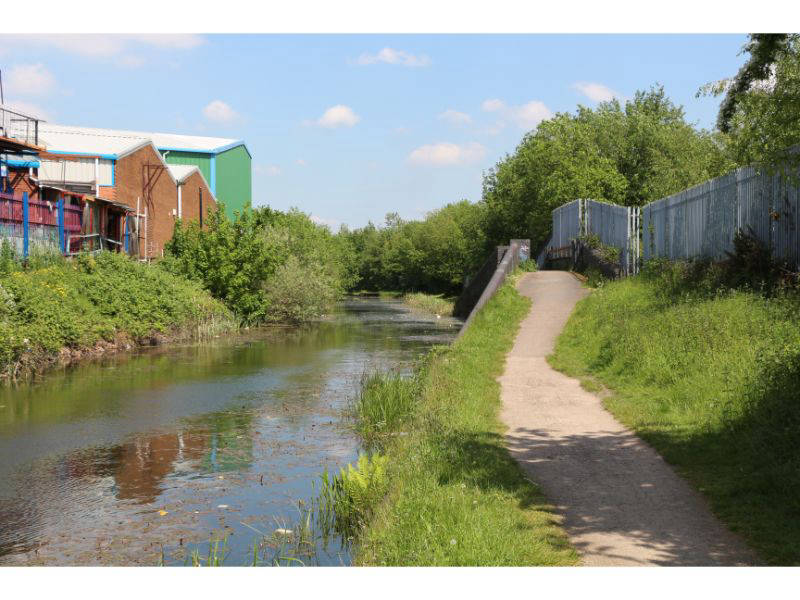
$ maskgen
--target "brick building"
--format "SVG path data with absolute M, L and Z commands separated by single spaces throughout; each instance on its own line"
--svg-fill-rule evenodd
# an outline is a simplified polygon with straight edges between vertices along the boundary
M 220 138 L 53 125 L 28 116 L 21 120 L 19 114 L 0 107 L 0 140 L 7 139 L 0 160 L 3 169 L 2 192 L 6 193 L 6 212 L 18 209 L 24 193 L 40 217 L 42 227 L 59 223 L 62 250 L 69 252 L 86 247 L 89 238 L 101 247 L 123 249 L 142 259 L 158 258 L 163 255 L 164 244 L 172 237 L 176 220 L 204 222 L 209 210 L 216 209 L 218 194 L 224 194 L 228 216 L 250 204 L 251 184 L 250 154 L 243 141 Z
M 107 204 L 129 207 L 135 221 L 129 232 L 137 238 L 140 257 L 146 259 L 157 258 L 163 255 L 164 245 L 172 236 L 176 219 L 201 221 L 209 211 L 216 207 L 216 200 L 198 167 L 190 165 L 168 165 L 151 140 L 136 141 L 131 145 L 129 139 L 106 140 L 100 136 L 82 140 L 80 152 L 52 151 L 50 146 L 40 154 L 39 183 L 44 186 L 90 195 Z M 118 211 L 106 211 L 110 216 L 98 216 L 99 228 L 91 229 L 121 244 L 127 227 Z
M 69 155 L 75 160 L 68 170 L 68 178 L 93 183 L 97 181 L 100 186 L 113 186 L 114 164 L 121 153 L 146 141 L 152 142 L 166 164 L 177 166 L 195 166 L 202 175 L 212 195 L 225 204 L 228 215 L 232 217 L 235 211 L 241 211 L 251 203 L 252 188 L 251 157 L 244 141 L 214 137 L 82 127 L 41 123 L 39 134 L 51 155 Z M 41 165 L 45 172 L 44 180 L 55 180 L 65 174 L 54 169 L 63 166 L 56 164 L 50 170 L 49 158 Z

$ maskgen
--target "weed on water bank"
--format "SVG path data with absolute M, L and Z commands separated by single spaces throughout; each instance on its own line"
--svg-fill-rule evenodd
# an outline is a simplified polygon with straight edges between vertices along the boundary
M 95 255 L 81 255 L 69 261 L 57 254 L 33 254 L 26 265 L 11 259 L 0 261 L 0 377 L 13 378 L 29 372 L 39 371 L 52 364 L 71 360 L 74 356 L 140 343 L 149 344 L 158 339 L 212 335 L 236 329 L 237 324 L 229 310 L 195 283 L 168 273 L 157 267 L 139 263 L 123 255 L 105 252 Z
M 418 292 L 407 293 L 402 296 L 403 302 L 410 307 L 440 316 L 452 316 L 455 299 L 451 297 L 446 297 L 440 294 L 435 295 Z
M 328 537 L 335 533 L 343 540 L 348 541 L 352 540 L 366 524 L 376 506 L 386 493 L 388 482 L 386 471 L 388 456 L 375 453 L 371 455 L 361 454 L 355 468 L 351 463 L 337 475 L 330 476 L 326 470 L 321 477 L 321 487 L 319 496 L 315 503 L 317 507 L 317 521 L 323 536 Z
M 363 290 L 349 293 L 351 296 L 360 297 L 376 297 L 384 299 L 399 299 L 407 306 L 414 309 L 444 317 L 452 315 L 456 297 L 442 294 L 432 294 L 421 292 L 413 292 L 391 291 L 384 290 L 380 291 L 367 291 Z
M 613 392 L 604 403 L 618 418 L 651 444 L 710 500 L 714 512 L 733 530 L 739 532 L 769 564 L 800 565 L 800 333 L 800 299 L 796 292 L 764 288 L 759 292 L 723 285 L 722 268 L 711 265 L 658 265 L 650 265 L 641 276 L 610 282 L 579 303 L 559 339 L 550 364 L 571 376 L 592 376 Z
M 357 430 L 369 448 L 388 435 L 396 435 L 403 432 L 403 426 L 408 424 L 419 394 L 419 380 L 415 377 L 410 378 L 394 373 L 389 374 L 373 373 L 362 378 L 360 391 L 352 410 Z
M 497 380 L 520 323 L 531 303 L 516 292 L 512 283 L 507 283 L 478 315 L 468 331 L 450 347 L 433 350 L 419 366 L 413 378 L 404 382 L 396 375 L 376 375 L 365 379 L 364 391 L 357 402 L 361 434 L 379 439 L 386 482 L 367 495 L 368 517 L 356 534 L 355 563 L 366 565 L 574 565 L 578 559 L 538 489 L 524 475 L 506 449 L 498 416 L 501 392 Z

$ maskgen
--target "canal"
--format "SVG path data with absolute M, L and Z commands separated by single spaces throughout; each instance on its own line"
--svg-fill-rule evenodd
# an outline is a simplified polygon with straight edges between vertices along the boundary
M 461 322 L 410 311 L 397 301 L 349 298 L 325 321 L 300 329 L 262 329 L 206 342 L 164 347 L 83 364 L 23 385 L 0 387 L 0 565 L 181 565 L 216 554 L 226 565 L 263 564 L 347 565 L 350 561 L 349 549 L 338 540 L 322 540 L 316 531 L 300 539 L 298 524 L 306 521 L 322 470 L 336 471 L 358 457 L 359 441 L 344 415 L 364 373 L 376 369 L 409 370 L 415 359 L 433 345 L 451 342 Z

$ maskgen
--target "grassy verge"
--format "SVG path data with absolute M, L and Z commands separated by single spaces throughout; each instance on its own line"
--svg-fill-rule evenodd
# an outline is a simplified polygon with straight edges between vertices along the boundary
M 440 294 L 435 295 L 417 292 L 415 293 L 407 293 L 402 296 L 403 302 L 410 307 L 426 312 L 442 316 L 452 316 L 455 299 L 450 297 L 446 297 Z
M 613 392 L 604 401 L 609 410 L 659 451 L 683 475 L 710 500 L 714 512 L 733 530 L 738 532 L 771 564 L 800 565 L 800 340 L 800 301 L 795 294 L 782 294 L 768 298 L 750 291 L 733 291 L 686 280 L 680 267 L 673 267 L 620 281 L 608 282 L 577 306 L 558 342 L 550 364 L 571 376 L 594 378 Z
M 506 450 L 498 416 L 500 396 L 496 377 L 502 373 L 504 358 L 531 303 L 517 293 L 512 284 L 506 284 L 484 308 L 464 336 L 451 346 L 430 353 L 411 380 L 390 375 L 369 377 L 355 406 L 360 431 L 370 445 L 380 450 L 386 474 L 357 478 L 351 473 L 342 476 L 340 489 L 346 477 L 366 488 L 380 488 L 382 500 L 362 512 L 364 518 L 357 536 L 356 563 L 373 565 L 571 565 L 578 559 L 538 489 L 528 480 Z
M 12 378 L 92 354 L 141 343 L 151 344 L 158 339 L 211 335 L 237 328 L 231 312 L 196 284 L 152 266 L 144 265 L 117 254 L 102 253 L 96 256 L 81 256 L 70 262 L 56 255 L 33 257 L 25 269 L 11 259 L 0 263 L 0 377 Z
M 403 303 L 412 308 L 422 311 L 442 316 L 452 316 L 454 306 L 456 298 L 442 294 L 430 294 L 422 292 L 409 292 L 382 290 L 383 291 L 362 291 L 352 292 L 349 295 L 363 297 L 377 297 L 385 299 L 401 299 Z

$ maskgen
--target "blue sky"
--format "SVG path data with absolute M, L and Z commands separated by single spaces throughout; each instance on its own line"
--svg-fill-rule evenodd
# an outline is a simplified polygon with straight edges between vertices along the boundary
M 335 228 L 341 223 L 359 227 L 369 220 L 380 224 L 387 212 L 398 212 L 403 218 L 419 218 L 432 209 L 463 198 L 479 200 L 482 173 L 515 147 L 525 132 L 552 113 L 576 110 L 578 103 L 590 106 L 612 94 L 625 98 L 659 81 L 671 98 L 684 106 L 689 119 L 704 127 L 713 127 L 719 100 L 693 97 L 702 84 L 733 75 L 746 57 L 738 55 L 746 35 L 210 35 L 178 34 L 154 36 L 42 36 L 0 36 L 0 60 L 7 102 L 42 113 L 48 120 L 64 124 L 171 132 L 245 139 L 253 156 L 254 204 L 284 209 L 295 206 Z

